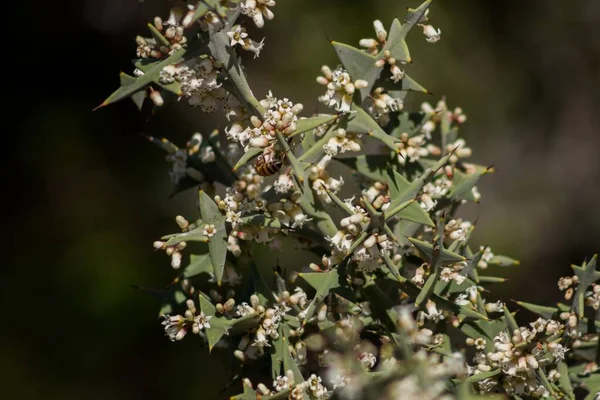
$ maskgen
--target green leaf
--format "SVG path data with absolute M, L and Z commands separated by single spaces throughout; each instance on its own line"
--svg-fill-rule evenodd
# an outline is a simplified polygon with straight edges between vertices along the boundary
M 360 107 L 353 103 L 352 105 L 351 112 L 348 116 L 347 130 L 353 132 L 366 134 L 379 140 L 397 154 L 399 151 L 397 143 L 399 143 L 399 139 L 393 137 L 386 133 L 370 115 Z
M 304 147 L 304 140 L 303 145 L 304 152 L 297 158 L 301 162 L 316 162 L 324 152 L 323 146 L 328 143 L 329 139 L 335 136 L 335 129 L 329 129 L 317 142 L 313 144 L 308 147 Z
M 455 170 L 454 172 L 453 183 L 447 195 L 449 197 L 454 199 L 474 201 L 477 202 L 477 199 L 473 195 L 472 190 L 479 181 L 482 176 L 486 174 L 495 171 L 490 167 L 481 172 L 476 172 L 469 174 L 463 174 L 462 172 Z
M 285 228 L 280 221 L 275 218 L 269 217 L 263 214 L 256 214 L 252 215 L 248 215 L 240 218 L 241 225 L 246 225 L 262 227 L 266 227 L 278 229 Z
M 426 211 L 422 209 L 418 203 L 414 203 L 398 213 L 398 218 L 407 220 L 424 225 L 434 227 L 435 225 Z M 389 175 L 387 180 L 391 199 L 396 199 L 402 196 L 406 192 L 410 190 L 411 183 L 398 172 L 395 170 L 391 170 L 387 172 Z M 390 212 L 387 212 L 386 219 L 391 217 Z M 387 209 L 391 211 L 393 209 L 389 208 Z
M 496 255 L 490 259 L 487 263 L 490 266 L 496 266 L 503 267 L 516 266 L 520 265 L 520 261 L 511 258 L 506 256 L 498 255 Z
M 383 68 L 374 66 L 378 58 L 358 49 L 343 43 L 333 41 L 331 42 L 341 62 L 350 75 L 353 81 L 360 79 L 367 81 L 368 86 L 360 89 L 361 102 L 367 99 L 375 82 L 379 76 Z
M 389 50 L 393 58 L 402 63 L 411 63 L 412 61 L 406 40 L 405 40 L 407 31 L 403 30 L 403 26 L 397 18 L 395 18 L 389 30 L 387 41 L 381 52 L 379 54 L 377 58 L 383 58 L 383 53 L 387 50 Z
M 289 348 L 289 327 L 281 323 L 278 329 L 279 335 L 278 339 L 274 341 L 271 354 L 272 374 L 272 378 L 275 379 L 279 376 L 284 376 L 288 370 L 292 370 L 294 377 L 294 384 L 302 383 L 304 379 L 298 366 L 292 357 Z
M 543 368 L 539 368 L 536 370 L 536 374 L 540 382 L 549 392 L 552 397 L 557 398 L 556 393 L 553 386 L 549 381 L 548 378 L 545 373 Z
M 579 282 L 574 297 L 573 304 L 574 310 L 580 319 L 583 317 L 584 311 L 584 299 L 585 293 L 592 284 L 600 280 L 600 272 L 596 270 L 597 253 L 588 263 L 584 262 L 581 267 L 573 265 L 572 267 L 575 273 L 579 278 Z
M 190 262 L 183 272 L 183 277 L 190 278 L 198 275 L 202 273 L 213 274 L 213 269 L 210 254 L 194 255 L 193 253 L 190 257 Z
M 147 94 L 145 90 L 139 90 L 131 95 L 131 99 L 139 110 L 141 110 Z M 121 86 L 127 86 L 135 83 L 136 79 L 135 77 L 128 75 L 121 71 L 120 76 L 120 82 Z
M 382 156 L 366 155 L 361 155 L 354 158 L 345 158 L 337 160 L 351 168 L 365 177 L 374 181 L 385 182 L 387 178 L 386 171 L 388 163 L 386 157 Z
M 488 276 L 479 276 L 478 279 L 479 283 L 503 283 L 507 281 L 507 278 Z
M 340 287 L 340 282 L 339 284 L 340 277 L 337 269 L 333 269 L 327 272 L 311 273 L 300 273 L 299 276 L 305 280 L 308 284 L 317 291 L 313 300 L 310 304 L 305 313 L 306 314 L 301 326 L 304 326 L 313 315 L 316 309 L 317 305 L 321 303 L 329 293 L 333 289 Z
M 405 73 L 403 79 L 399 81 L 399 89 L 397 84 L 394 86 L 395 90 L 409 91 L 420 92 L 428 94 L 431 94 L 431 92 L 421 85 L 408 75 Z
M 235 319 L 229 320 L 231 327 L 230 333 L 233 334 L 247 333 L 247 332 L 256 328 L 259 324 L 262 318 L 261 318 L 260 314 L 255 313 L 251 314 Z
M 199 299 L 200 311 L 205 314 L 203 315 L 213 317 L 209 320 L 210 328 L 205 329 L 209 347 L 209 353 L 223 336 L 228 333 L 228 329 L 230 325 L 227 320 L 223 321 L 223 318 L 216 318 L 216 308 L 205 294 L 199 293 Z
M 404 26 L 403 27 L 404 35 L 406 35 L 424 16 L 427 10 L 430 6 L 433 0 L 426 0 L 416 9 L 408 8 Z
M 571 382 L 569 378 L 569 370 L 565 362 L 561 360 L 557 364 L 557 369 L 560 374 L 559 382 L 561 387 L 570 399 L 575 399 Z
M 160 239 L 166 240 L 165 245 L 168 246 L 174 246 L 182 242 L 191 242 L 195 241 L 202 242 L 208 242 L 209 238 L 203 234 L 204 227 L 203 225 L 199 227 L 187 232 L 180 233 L 164 236 Z
M 348 215 L 350 216 L 354 214 L 354 212 L 349 208 L 347 204 L 340 199 L 337 195 L 330 190 L 323 184 L 322 183 L 322 188 L 324 189 L 335 205 L 336 205 Z
M 393 309 L 394 304 L 391 300 L 377 283 L 375 279 L 368 277 L 366 282 L 362 289 L 364 295 L 369 301 L 371 310 L 375 318 L 379 319 L 386 328 L 391 332 L 395 332 L 396 330 L 397 315 Z
M 388 209 L 392 210 L 398 206 L 398 205 L 416 197 L 425 184 L 431 181 L 439 169 L 441 169 L 448 161 L 450 154 L 448 154 L 437 162 L 430 168 L 412 182 L 409 185 L 402 193 L 395 198 L 392 198 L 390 205 Z M 392 180 L 392 182 L 388 181 L 389 182 L 397 185 L 399 181 Z
M 553 316 L 559 312 L 559 308 L 553 307 L 543 306 L 525 302 L 517 301 L 516 303 L 520 306 L 540 316 L 545 319 L 552 319 Z
M 263 148 L 251 147 L 249 149 L 245 151 L 241 158 L 240 158 L 236 164 L 233 169 L 233 171 L 236 171 L 243 166 L 249 162 L 249 161 L 263 152 Z
M 340 116 L 336 115 L 323 115 L 307 118 L 297 120 L 296 125 L 296 130 L 291 134 L 287 138 L 289 139 L 301 134 L 315 129 L 322 125 L 331 123 L 336 120 Z
M 440 272 L 441 271 L 437 270 L 429 276 L 418 295 L 415 301 L 415 307 L 419 307 L 422 304 L 428 299 L 434 288 L 436 283 L 439 278 Z
M 153 66 L 145 72 L 142 76 L 135 78 L 135 82 L 130 83 L 126 86 L 122 86 L 114 92 L 101 104 L 96 108 L 101 108 L 131 96 L 135 93 L 143 89 L 149 84 L 158 80 L 160 73 L 164 67 L 173 64 L 175 64 L 182 60 L 187 50 L 183 48 L 175 52 L 167 58 L 159 62 L 153 64 Z
M 399 282 L 403 282 L 407 279 L 401 275 L 398 267 L 394 264 L 392 259 L 386 254 L 384 254 L 384 260 L 386 264 L 386 265 L 392 274 Z
M 426 259 L 432 260 L 434 255 L 434 248 L 432 244 L 418 240 L 413 238 L 409 238 L 409 240 Z M 458 254 L 449 251 L 445 249 L 441 249 L 440 254 L 440 265 L 450 264 L 458 262 L 465 261 L 466 258 Z
M 215 278 L 220 287 L 227 253 L 227 235 L 225 225 L 225 218 L 221 213 L 216 203 L 203 191 L 199 191 L 199 204 L 203 222 L 207 225 L 214 225 L 216 230 L 215 234 L 211 237 L 208 245 L 214 271 Z
M 265 114 L 265 109 L 254 96 L 250 88 L 234 50 L 229 45 L 229 38 L 225 29 L 211 34 L 211 39 L 208 46 L 213 57 L 223 64 L 223 69 L 233 85 L 231 89 L 235 91 L 245 108 L 251 113 L 260 118 Z
M 509 330 L 509 333 L 512 335 L 513 332 L 518 329 L 518 325 L 515 320 L 513 314 L 512 315 L 506 306 L 505 305 L 503 309 L 506 322 L 507 326 Z
M 275 302 L 275 296 L 265 281 L 263 277 L 258 270 L 257 266 L 253 263 L 251 267 L 251 276 L 253 288 L 260 300 L 260 304 L 264 306 L 271 303 Z
M 280 132 L 277 132 L 277 137 L 278 141 L 285 151 L 292 168 L 292 171 L 297 180 L 298 183 L 301 184 L 304 182 L 304 170 L 310 165 L 307 163 L 301 163 L 295 156 L 289 146 L 287 141 Z
M 495 376 L 500 374 L 501 372 L 501 368 L 500 370 L 499 368 L 494 370 L 486 372 L 479 373 L 475 375 L 470 376 L 466 381 L 470 383 L 473 383 L 481 381 Z
M 152 23 L 148 23 L 147 26 L 149 29 L 153 38 L 155 39 L 157 44 L 159 48 L 162 47 L 170 48 L 171 47 L 171 43 L 164 37 L 160 31 L 158 31 Z
M 308 179 L 302 185 L 301 199 L 298 205 L 308 217 L 313 219 L 311 225 L 315 224 L 323 237 L 332 237 L 336 234 L 338 230 L 336 225 L 333 221 L 330 214 L 326 211 L 319 198 L 314 196 Z

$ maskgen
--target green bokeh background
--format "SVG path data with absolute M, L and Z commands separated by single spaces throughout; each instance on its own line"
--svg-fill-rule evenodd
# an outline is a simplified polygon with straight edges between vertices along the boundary
M 5 184 L 4 253 L 1 299 L 5 311 L 0 339 L 0 375 L 5 398 L 40 399 L 221 398 L 220 389 L 229 380 L 227 367 L 192 340 L 171 344 L 162 334 L 154 301 L 133 289 L 131 285 L 162 287 L 173 276 L 167 256 L 152 251 L 151 241 L 174 229 L 174 215 L 195 215 L 195 193 L 188 192 L 169 200 L 170 184 L 162 153 L 141 138 L 140 133 L 164 136 L 182 144 L 194 131 L 209 132 L 218 122 L 180 103 L 145 121 L 128 101 L 94 112 L 90 111 L 118 86 L 118 71 L 129 71 L 128 59 L 135 55 L 134 37 L 154 15 L 166 15 L 170 4 L 166 1 L 84 0 L 70 2 L 22 3 L 25 23 L 15 48 L 17 65 L 4 79 L 22 82 L 17 90 L 6 91 L 16 109 L 17 134 L 7 125 L 5 166 L 2 170 Z M 436 95 L 411 94 L 408 107 L 446 95 L 450 106 L 462 105 L 469 118 L 462 131 L 478 163 L 495 165 L 497 171 L 481 183 L 482 204 L 466 208 L 465 215 L 479 221 L 475 241 L 523 261 L 520 267 L 501 273 L 512 279 L 495 296 L 548 303 L 560 299 L 555 280 L 569 272 L 568 266 L 600 250 L 600 34 L 600 2 L 544 0 L 520 1 L 438 0 L 431 9 L 432 24 L 442 29 L 442 41 L 429 45 L 417 30 L 408 38 L 414 63 L 405 69 Z M 326 38 L 354 44 L 362 37 L 372 37 L 372 20 L 379 17 L 387 26 L 394 16 L 403 16 L 405 6 L 418 6 L 418 1 L 280 0 L 274 10 L 276 18 L 254 37 L 266 36 L 266 48 L 258 60 L 246 62 L 250 82 L 259 97 L 271 89 L 275 95 L 302 102 L 310 113 L 322 89 L 314 80 L 322 64 L 338 64 Z

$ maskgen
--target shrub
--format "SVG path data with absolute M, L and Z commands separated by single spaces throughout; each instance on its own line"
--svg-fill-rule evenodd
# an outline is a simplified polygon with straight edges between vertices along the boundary
M 251 90 L 239 57 L 245 50 L 258 57 L 265 43 L 251 38 L 245 28 L 252 24 L 259 28 L 274 17 L 274 0 L 204 0 L 185 9 L 173 9 L 167 21 L 155 18 L 148 38 L 138 37 L 134 75 L 121 74 L 121 86 L 101 106 L 130 97 L 138 107 L 161 107 L 181 99 L 204 112 L 224 113 L 229 127 L 206 135 L 196 134 L 181 148 L 165 139 L 148 138 L 167 153 L 176 192 L 199 187 L 199 217 L 175 217 L 180 230 L 154 243 L 155 249 L 165 251 L 178 275 L 166 291 L 160 292 L 162 324 L 168 338 L 175 342 L 189 335 L 213 348 L 222 346 L 232 357 L 232 368 L 244 377 L 242 399 L 346 399 L 447 398 L 470 399 L 492 397 L 575 399 L 575 392 L 597 400 L 600 387 L 598 339 L 600 290 L 597 256 L 574 268 L 574 274 L 557 282 L 567 302 L 545 307 L 521 302 L 514 304 L 539 315 L 539 319 L 520 327 L 505 302 L 486 302 L 487 289 L 505 281 L 492 272 L 519 262 L 469 242 L 476 225 L 456 216 L 461 203 L 479 201 L 478 181 L 494 169 L 470 162 L 471 151 L 458 133 L 466 117 L 460 108 L 450 109 L 443 98 L 434 106 L 424 102 L 419 110 L 406 110 L 403 99 L 411 92 L 428 92 L 405 72 L 412 60 L 406 42 L 407 34 L 417 27 L 431 44 L 439 41 L 442 32 L 431 25 L 428 16 L 431 0 L 408 12 L 403 23 L 395 18 L 387 31 L 380 21 L 374 21 L 375 38 L 360 40 L 360 49 L 334 41 L 330 42 L 341 61 L 335 69 L 324 65 L 317 80 L 325 89 L 319 100 L 330 112 L 303 117 L 303 105 L 269 93 L 260 101 Z M 357 194 L 348 200 L 337 197 L 343 185 L 353 186 Z M 344 172 L 340 177 L 332 175 L 331 167 Z

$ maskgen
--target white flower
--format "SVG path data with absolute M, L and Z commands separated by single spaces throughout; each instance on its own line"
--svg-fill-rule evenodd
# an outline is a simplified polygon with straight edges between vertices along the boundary
M 505 304 L 501 301 L 497 301 L 496 303 L 486 303 L 485 306 L 485 310 L 490 313 L 493 312 L 502 312 L 504 305 Z
M 447 282 L 451 281 L 454 277 L 454 272 L 451 268 L 445 267 L 444 267 L 441 272 L 440 275 L 440 279 L 445 282 Z
M 547 323 L 548 325 L 548 321 L 540 317 L 535 321 L 529 324 L 531 326 L 533 331 L 541 333 L 545 330 Z
M 474 345 L 477 350 L 485 350 L 486 344 L 486 340 L 482 338 L 478 338 L 474 340 Z
M 558 344 L 553 348 L 552 349 L 552 355 L 558 360 L 564 360 L 565 356 L 565 354 L 569 349 L 563 347 L 562 345 Z
M 339 373 L 336 377 L 331 379 L 330 381 L 332 385 L 334 390 L 338 388 L 344 387 L 349 382 L 349 378 L 340 374 Z
M 255 309 L 245 302 L 244 302 L 236 307 L 236 315 L 242 317 L 256 313 Z
M 178 341 L 182 339 L 186 334 L 188 329 L 183 316 L 179 315 L 173 316 L 169 316 L 168 314 L 163 316 L 164 319 L 161 324 L 164 326 L 165 333 L 171 341 Z
M 254 58 L 255 58 L 259 57 L 260 53 L 260 52 L 264 46 L 264 38 L 259 42 L 255 41 L 251 39 L 247 38 L 244 42 L 243 46 L 241 47 L 245 50 L 250 51 L 254 53 Z
M 477 302 L 478 287 L 475 285 L 473 285 L 466 289 L 466 291 L 465 291 L 468 296 L 470 301 L 474 304 Z
M 312 374 L 307 381 L 308 385 L 308 388 L 313 396 L 319 398 L 323 396 L 327 391 L 327 390 L 322 384 L 322 378 L 314 374 Z
M 273 382 L 273 386 L 275 391 L 278 392 L 283 391 L 289 389 L 289 380 L 287 376 L 278 376 Z
M 463 293 L 458 295 L 454 302 L 457 304 L 462 306 L 470 303 L 470 302 L 467 298 L 467 294 Z
M 230 39 L 230 46 L 234 47 L 237 43 L 238 44 L 243 46 L 245 43 L 244 38 L 245 40 L 248 36 L 248 35 L 244 28 L 240 25 L 234 25 L 231 30 L 227 33 Z
M 555 320 L 549 320 L 546 326 L 546 332 L 549 336 L 559 331 L 564 328 L 564 325 L 559 322 Z
M 365 369 L 370 369 L 374 366 L 376 362 L 376 358 L 375 355 L 369 352 L 364 352 L 360 354 L 359 359 Z
M 211 224 L 205 224 L 204 227 L 203 231 L 203 235 L 209 237 L 209 238 L 213 236 L 216 232 L 216 230 L 215 225 Z
M 206 316 L 202 311 L 199 315 L 194 318 L 194 323 L 198 328 L 199 330 L 203 329 L 207 329 L 211 327 L 209 322 L 212 317 L 213 316 Z
M 292 178 L 288 174 L 282 173 L 281 173 L 276 180 L 273 185 L 274 189 L 277 193 L 286 193 L 291 190 L 292 190 L 294 186 Z
M 420 284 L 420 285 L 424 284 L 424 277 L 425 271 L 423 267 L 420 267 L 415 270 L 415 274 L 413 278 L 411 279 L 413 283 Z
M 437 310 L 436 304 L 432 301 L 428 300 L 426 304 L 426 312 L 427 312 L 425 316 L 426 319 L 433 319 L 436 323 L 440 320 L 445 318 L 443 314 Z
M 231 222 L 229 223 L 235 224 L 239 222 L 241 217 L 241 212 L 236 212 L 232 210 L 228 210 L 226 213 L 226 222 Z
M 441 29 L 437 29 L 437 30 L 431 25 L 421 25 L 423 29 L 423 32 L 426 37 L 426 41 L 430 43 L 434 43 L 440 40 L 441 33 Z

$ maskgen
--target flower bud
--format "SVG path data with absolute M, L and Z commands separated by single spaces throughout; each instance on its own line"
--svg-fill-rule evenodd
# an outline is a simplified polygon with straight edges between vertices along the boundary
M 183 230 L 187 229 L 189 225 L 189 221 L 188 221 L 182 216 L 178 215 L 175 220 L 176 220 L 176 222 L 182 230 Z
M 163 105 L 164 105 L 164 100 L 162 96 L 159 91 L 153 90 L 151 89 L 150 93 L 150 97 L 154 104 L 159 107 Z
M 362 47 L 369 49 L 371 48 L 375 48 L 378 46 L 378 42 L 374 39 L 370 38 L 365 38 L 367 39 L 362 39 L 359 41 L 359 45 Z
M 365 80 L 359 79 L 354 82 L 354 86 L 359 89 L 362 89 L 368 87 L 368 82 Z
M 224 306 L 223 306 L 226 312 L 228 312 L 232 310 L 235 306 L 235 301 L 232 297 L 225 302 Z
M 241 361 L 244 362 L 246 361 L 246 356 L 244 352 L 240 350 L 235 350 L 234 352 L 234 356 Z
M 182 254 L 179 252 L 174 252 L 172 255 L 171 265 L 173 269 L 179 269 L 181 265 L 182 258 Z
M 385 42 L 387 38 L 387 32 L 383 26 L 382 22 L 379 20 L 375 20 L 373 23 L 377 38 L 380 42 Z

